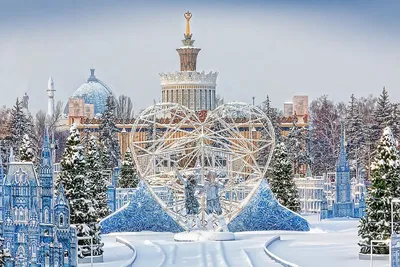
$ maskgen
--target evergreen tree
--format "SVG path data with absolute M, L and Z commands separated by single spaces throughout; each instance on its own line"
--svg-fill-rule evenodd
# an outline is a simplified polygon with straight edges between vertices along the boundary
M 345 122 L 346 128 L 347 150 L 351 163 L 353 163 L 353 168 L 358 168 L 363 161 L 363 155 L 367 154 L 366 153 L 367 147 L 366 139 L 367 141 L 362 115 L 360 111 L 360 105 L 357 101 L 353 93 L 350 102 L 347 108 L 346 120 Z
M 398 140 L 400 139 L 400 110 L 399 103 L 394 103 L 393 105 L 392 103 L 392 108 L 390 124 L 391 128 L 393 132 L 394 137 Z
M 28 120 L 23 110 L 22 106 L 22 102 L 20 102 L 18 97 L 14 106 L 11 111 L 11 117 L 12 117 L 11 121 L 10 130 L 11 138 L 10 143 L 13 148 L 15 154 L 16 160 L 19 160 L 19 149 L 22 144 L 23 138 L 26 133 L 28 133 Z
M 89 190 L 89 196 L 93 201 L 93 205 L 96 211 L 95 216 L 95 220 L 98 221 L 103 218 L 109 215 L 109 209 L 107 203 L 107 185 L 105 180 L 102 174 L 102 168 L 101 164 L 98 159 L 100 158 L 99 147 L 99 141 L 97 137 L 91 134 L 88 144 L 86 155 L 86 175 L 87 187 Z
M 125 188 L 132 188 L 137 187 L 139 181 L 138 176 L 135 169 L 133 165 L 132 156 L 132 155 L 129 149 L 125 152 L 124 160 L 122 163 L 122 167 L 121 167 L 119 180 L 118 182 L 120 187 Z
M 71 218 L 71 224 L 86 224 L 93 221 L 94 210 L 90 196 L 86 187 L 85 178 L 86 164 L 80 139 L 80 135 L 75 122 L 70 129 L 70 133 L 67 139 L 66 147 L 61 162 L 62 170 L 56 183 L 56 188 L 58 188 L 60 183 L 62 183 L 64 187 L 66 196 L 69 201 Z
M 294 179 L 292 168 L 292 163 L 287 153 L 285 144 L 282 142 L 277 145 L 274 152 L 274 159 L 270 168 L 270 175 L 268 180 L 270 185 L 271 189 L 279 203 L 291 210 L 296 212 L 300 211 L 299 195 L 295 184 Z
M 20 161 L 34 162 L 35 158 L 35 154 L 33 148 L 33 146 L 31 142 L 28 134 L 25 134 L 21 145 L 19 149 Z
M 275 137 L 277 141 L 280 141 L 282 139 L 281 132 L 281 127 L 280 122 L 281 116 L 276 108 L 271 107 L 271 102 L 268 95 L 265 101 L 261 103 L 261 108 L 267 116 L 271 122 L 275 132 Z
M 369 189 L 369 193 L 366 198 L 366 217 L 362 218 L 360 222 L 358 234 L 361 238 L 359 244 L 361 247 L 361 253 L 370 253 L 370 246 L 371 240 L 386 240 L 390 237 L 391 231 L 391 200 L 395 197 L 400 196 L 400 191 L 399 158 L 392 133 L 389 127 L 385 127 L 381 139 L 378 145 L 376 154 L 373 162 L 371 165 L 372 174 L 371 181 L 371 186 Z M 373 249 L 375 254 L 387 254 L 389 251 L 388 246 L 383 243 L 379 243 L 381 247 Z M 399 233 L 400 227 L 400 217 L 397 213 L 394 218 L 394 230 Z
M 383 129 L 387 126 L 390 126 L 392 111 L 392 106 L 389 100 L 389 96 L 387 91 L 385 87 L 384 87 L 382 91 L 382 93 L 378 99 L 376 105 L 374 112 L 375 121 L 371 126 L 371 140 L 372 144 L 377 144 L 379 139 L 382 134 Z M 377 145 L 373 145 L 374 149 Z
M 287 137 L 285 142 L 288 152 L 288 154 L 291 159 L 293 163 L 293 174 L 299 174 L 301 167 L 310 162 L 309 156 L 306 149 L 307 137 L 306 128 L 297 126 L 295 121 L 292 128 Z
M 88 196 L 92 201 L 92 205 L 94 210 L 90 222 L 86 225 L 80 226 L 85 235 L 94 237 L 92 243 L 96 245 L 93 251 L 95 255 L 99 255 L 103 253 L 102 247 L 104 245 L 101 241 L 100 232 L 101 228 L 99 223 L 101 219 L 107 216 L 110 212 L 107 203 L 107 185 L 102 173 L 102 167 L 99 159 L 100 155 L 99 150 L 99 140 L 95 135 L 85 136 L 88 138 L 86 152 L 86 187 L 88 190 Z M 82 250 L 82 255 L 90 255 L 90 249 Z
M 106 105 L 106 109 L 104 113 L 101 118 L 101 122 L 99 130 L 100 130 L 100 140 L 102 141 L 103 151 L 103 155 L 106 159 L 103 160 L 104 168 L 113 170 L 113 168 L 117 167 L 121 158 L 119 142 L 117 136 L 118 129 L 115 124 L 115 113 L 116 105 L 114 97 L 110 95 L 107 99 Z

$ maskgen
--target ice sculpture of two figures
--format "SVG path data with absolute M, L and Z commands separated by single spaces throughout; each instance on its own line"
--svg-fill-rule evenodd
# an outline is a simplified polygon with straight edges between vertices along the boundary
M 216 171 L 209 171 L 203 185 L 199 178 L 193 175 L 189 175 L 186 180 L 182 176 L 178 171 L 176 172 L 179 179 L 185 187 L 185 206 L 187 217 L 187 227 L 189 231 L 196 230 L 200 230 L 201 223 L 199 217 L 200 205 L 197 196 L 201 195 L 205 196 L 206 203 L 205 208 L 207 226 L 207 230 L 210 231 L 214 230 L 214 216 L 218 219 L 220 228 L 224 232 L 228 232 L 225 219 L 222 212 L 219 196 L 219 190 L 223 188 L 224 184 L 218 181 L 216 177 Z M 196 227 L 193 229 L 193 224 Z

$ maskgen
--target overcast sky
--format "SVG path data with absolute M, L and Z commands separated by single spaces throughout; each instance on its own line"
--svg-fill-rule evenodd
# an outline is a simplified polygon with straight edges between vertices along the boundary
M 400 18 L 400 1 L 313 1 L 309 0 L 287 1 L 116 1 L 50 0 L 44 1 L 0 0 L 0 105 L 12 106 L 17 98 L 27 92 L 30 97 L 30 109 L 34 113 L 47 107 L 47 81 L 50 75 L 54 80 L 57 100 L 67 101 L 68 97 L 88 78 L 90 68 L 96 68 L 96 76 L 108 85 L 116 95 L 124 94 L 133 98 L 136 112 L 160 99 L 161 91 L 158 73 L 179 70 L 179 58 L 175 49 L 181 46 L 185 25 L 184 12 L 190 10 L 193 14 L 191 26 L 196 46 L 202 48 L 198 57 L 198 71 L 218 71 L 217 92 L 228 101 L 240 101 L 251 102 L 254 95 L 258 104 L 269 95 L 274 105 L 282 109 L 284 101 L 290 101 L 294 94 L 308 94 L 312 99 L 326 93 L 336 101 L 348 101 L 352 92 L 357 96 L 378 95 L 385 85 L 393 101 L 400 101 L 400 38 L 399 34 Z

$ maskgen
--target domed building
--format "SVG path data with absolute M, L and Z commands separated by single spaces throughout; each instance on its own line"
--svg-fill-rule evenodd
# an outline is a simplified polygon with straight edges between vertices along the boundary
M 114 95 L 110 88 L 103 82 L 96 77 L 94 73 L 96 69 L 90 69 L 91 74 L 87 81 L 78 88 L 73 94 L 70 98 L 77 99 L 83 99 L 85 104 L 86 105 L 91 103 L 94 107 L 94 114 L 101 114 L 105 112 L 106 106 L 106 101 L 108 96 Z M 68 104 L 65 108 L 65 113 L 68 114 L 69 110 Z

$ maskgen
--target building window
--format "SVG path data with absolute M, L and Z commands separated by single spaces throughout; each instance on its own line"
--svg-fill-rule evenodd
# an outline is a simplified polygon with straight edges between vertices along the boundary
M 36 244 L 32 244 L 31 247 L 31 253 L 32 257 L 36 257 Z
M 22 206 L 19 210 L 19 220 L 21 221 L 25 221 L 25 214 L 23 209 Z
M 24 233 L 18 233 L 18 241 L 19 243 L 23 243 L 24 241 Z
M 59 224 L 60 226 L 64 225 L 64 218 L 63 214 L 60 214 L 59 219 Z
M 45 209 L 44 217 L 44 221 L 45 223 L 49 223 L 49 214 L 48 209 Z

